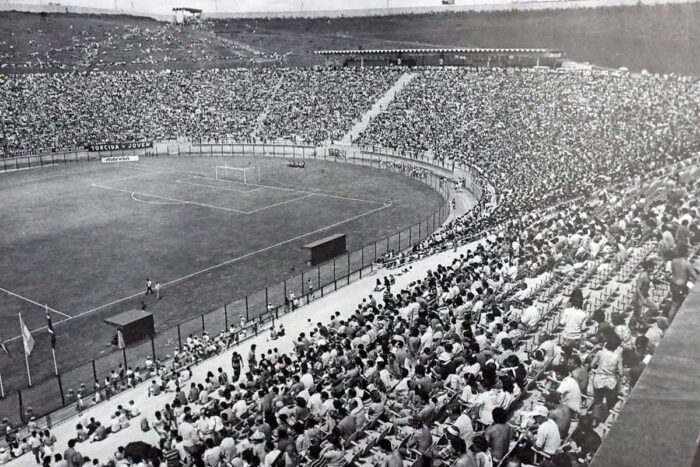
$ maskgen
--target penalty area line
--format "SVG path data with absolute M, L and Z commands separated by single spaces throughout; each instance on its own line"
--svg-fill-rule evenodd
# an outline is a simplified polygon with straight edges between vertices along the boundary
M 247 214 L 247 212 L 230 208 L 192 201 L 174 198 L 142 192 L 117 188 L 104 185 L 92 184 L 93 187 L 130 194 L 133 200 L 134 195 L 156 198 L 172 202 L 172 204 L 193 205 L 208 208 L 243 214 Z M 142 202 L 142 200 L 136 200 Z

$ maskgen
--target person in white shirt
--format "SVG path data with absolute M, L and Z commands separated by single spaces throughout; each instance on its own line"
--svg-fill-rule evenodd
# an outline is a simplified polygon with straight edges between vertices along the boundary
M 214 443 L 213 439 L 209 438 L 205 442 L 206 449 L 203 456 L 204 465 L 208 467 L 218 467 L 222 458 L 222 450 L 220 446 Z
M 528 298 L 523 301 L 526 307 L 521 314 L 521 322 L 525 328 L 529 328 L 535 325 L 541 318 L 541 314 L 539 310 L 533 303 L 531 299 Z
M 583 309 L 584 303 L 582 291 L 579 289 L 574 289 L 571 295 L 570 300 L 571 307 L 564 309 L 560 318 L 560 324 L 564 326 L 562 337 L 564 340 L 563 347 L 572 349 L 581 338 L 584 332 L 588 315 Z
M 199 436 L 196 428 L 192 423 L 192 417 L 190 414 L 186 414 L 183 421 L 179 427 L 179 433 L 183 439 L 183 446 L 186 451 L 191 454 L 196 450 L 196 445 L 199 440 Z
M 537 406 L 534 410 L 532 415 L 536 423 L 539 423 L 535 438 L 535 448 L 550 456 L 555 454 L 561 446 L 561 438 L 558 427 L 555 421 L 549 418 L 549 414 L 548 409 L 543 406 Z
M 469 446 L 474 433 L 473 426 L 472 422 L 468 414 L 463 412 L 461 406 L 456 406 L 452 411 L 452 418 L 455 420 L 451 423 L 459 430 L 459 437 L 464 440 L 468 447 Z
M 314 380 L 313 376 L 308 372 L 308 367 L 306 372 L 305 370 L 300 379 L 300 381 L 304 386 L 307 390 L 312 388 L 314 385 Z M 306 366 L 305 362 L 302 367 L 303 371 Z
M 236 394 L 236 402 L 233 404 L 232 409 L 236 415 L 239 419 L 247 412 L 248 408 L 246 401 L 242 398 L 240 394 Z
M 571 375 L 570 368 L 565 365 L 560 365 L 555 368 L 558 377 L 562 379 L 556 391 L 561 395 L 561 403 L 565 405 L 571 409 L 573 413 L 578 413 L 581 407 L 581 399 L 582 401 L 581 391 L 578 382 Z
M 133 400 L 131 400 L 128 405 L 126 409 L 129 413 L 129 414 L 132 418 L 136 417 L 140 415 L 140 411 L 138 407 L 139 406 L 136 406 Z

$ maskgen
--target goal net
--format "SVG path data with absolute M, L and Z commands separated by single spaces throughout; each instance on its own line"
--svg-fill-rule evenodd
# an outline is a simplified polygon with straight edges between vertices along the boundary
M 256 183 L 260 181 L 260 172 L 258 166 L 243 167 L 215 166 L 215 176 L 217 180 L 227 180 L 234 181 L 246 184 L 252 183 Z

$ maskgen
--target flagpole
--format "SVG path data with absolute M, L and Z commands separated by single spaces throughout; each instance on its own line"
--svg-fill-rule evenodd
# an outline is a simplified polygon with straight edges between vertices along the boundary
M 1 372 L 0 374 L 0 398 L 5 398 L 5 394 L 3 382 Z
M 55 375 L 58 376 L 58 372 L 55 348 L 53 344 L 54 341 L 52 340 L 52 353 Z M 49 312 L 48 307 L 45 303 L 45 309 L 47 317 L 48 319 L 49 315 Z M 53 336 L 52 335 L 52 339 L 55 339 Z
M 25 360 L 27 372 L 29 387 L 31 387 L 32 386 L 30 370 L 28 360 L 28 356 L 26 347 L 26 343 L 23 347 L 25 348 L 24 349 Z M 22 334 L 24 337 L 24 329 L 25 329 L 21 315 L 21 313 L 19 313 L 19 317 Z M 26 342 L 25 338 L 23 340 Z
M 55 349 L 52 348 L 53 364 L 54 362 L 55 375 L 58 376 L 58 371 L 56 359 Z

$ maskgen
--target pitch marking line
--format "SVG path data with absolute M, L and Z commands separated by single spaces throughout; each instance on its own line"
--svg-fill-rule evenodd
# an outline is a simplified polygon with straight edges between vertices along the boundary
M 167 205 L 184 205 L 188 204 L 215 209 L 244 214 L 253 214 L 263 210 L 282 205 L 313 196 L 315 195 L 313 193 L 288 200 L 276 203 L 250 211 L 236 210 L 236 209 L 219 206 L 174 198 L 158 195 L 142 192 L 132 191 L 103 185 L 93 184 L 93 187 L 116 191 L 130 194 L 133 200 L 139 202 L 146 204 Z M 151 197 L 164 200 L 164 202 L 151 202 L 136 198 L 136 196 L 140 196 Z
M 247 183 L 246 185 L 275 190 L 294 192 L 302 194 L 314 194 L 331 198 L 343 199 L 353 201 L 357 201 L 375 204 L 379 204 L 383 205 L 387 203 L 382 201 L 331 194 L 325 193 L 321 191 L 298 190 L 298 189 L 278 187 L 252 183 Z M 143 167 L 136 167 L 129 165 L 124 165 L 127 167 L 137 169 L 148 170 L 154 172 L 181 175 L 194 175 L 195 178 L 201 178 L 211 180 L 216 180 L 215 178 L 211 178 L 204 174 L 195 172 L 176 172 L 163 170 L 153 169 L 149 167 L 141 166 Z
M 195 272 L 162 284 L 161 287 L 166 287 L 191 278 L 239 261 L 284 245 L 338 226 L 375 213 L 392 206 L 392 203 L 385 203 L 384 205 L 366 212 L 309 232 L 297 236 L 254 251 Z M 143 295 L 143 290 L 125 297 L 89 310 L 79 313 L 64 320 L 54 323 L 55 325 L 88 315 L 103 309 L 135 298 Z M 5 341 L 10 342 L 21 338 L 21 336 L 12 337 Z M 45 330 L 46 326 L 32 330 L 31 332 Z
M 193 176 L 188 178 L 177 180 L 174 182 L 196 186 L 200 186 L 226 191 L 230 191 L 242 193 L 249 193 L 261 190 L 262 188 L 260 187 L 249 190 L 246 190 L 228 187 L 221 187 L 204 183 L 196 183 L 189 180 L 195 179 L 218 180 L 205 177 Z M 234 183 L 238 183 L 240 182 L 228 181 Z
M 279 206 L 290 203 L 307 198 L 314 196 L 316 195 L 312 193 L 306 195 L 295 198 L 288 200 L 276 203 L 266 206 L 250 211 L 247 212 L 247 214 L 252 214 L 271 208 Z
M 272 186 L 255 184 L 249 184 L 249 185 L 262 187 L 272 189 L 274 190 L 287 191 L 303 194 L 314 194 L 318 196 L 355 201 L 364 202 L 374 204 L 387 204 L 384 202 L 378 201 L 341 195 L 337 195 L 325 193 L 321 191 L 317 191 L 301 190 L 289 188 L 276 187 Z
M 161 201 L 163 202 L 155 201 L 149 201 L 138 199 L 136 193 L 132 193 L 131 196 L 132 200 L 142 203 L 146 204 L 161 205 L 181 205 L 186 204 L 183 202 L 177 202 Z
M 38 306 L 43 309 L 45 306 L 45 304 L 42 304 L 23 296 L 8 290 L 4 288 L 0 287 L 0 291 L 2 291 L 10 295 Z M 48 309 L 69 319 L 73 317 L 50 307 Z
M 117 188 L 96 184 L 92 184 L 93 187 L 116 191 L 126 193 L 132 196 L 137 195 L 161 199 L 172 202 L 172 204 L 186 204 L 193 205 L 215 209 L 243 214 L 247 214 L 247 212 L 230 208 L 192 201 L 174 198 L 142 192 Z

